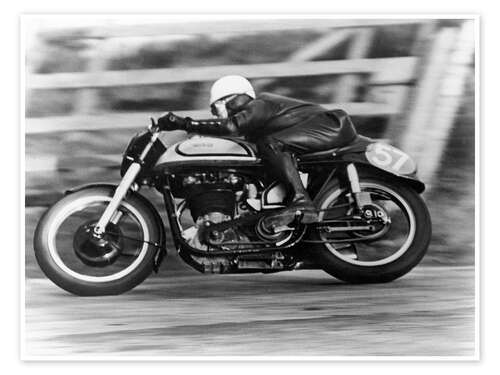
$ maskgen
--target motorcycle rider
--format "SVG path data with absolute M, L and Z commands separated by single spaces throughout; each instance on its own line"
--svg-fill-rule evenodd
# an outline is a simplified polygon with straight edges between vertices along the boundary
M 183 130 L 200 134 L 220 136 L 244 136 L 247 140 L 256 144 L 258 153 L 272 174 L 291 191 L 289 205 L 282 211 L 265 219 L 264 225 L 272 230 L 290 223 L 295 217 L 297 211 L 301 211 L 301 220 L 304 224 L 318 221 L 318 212 L 303 184 L 295 164 L 294 155 L 326 150 L 348 144 L 356 138 L 356 133 L 339 136 L 339 125 L 344 121 L 351 121 L 348 115 L 342 110 L 329 111 L 318 105 L 291 98 L 268 93 L 256 94 L 250 82 L 242 76 L 230 75 L 218 79 L 212 86 L 210 96 L 210 109 L 217 119 L 201 120 L 194 120 L 188 117 L 184 118 L 168 113 L 157 120 L 162 130 Z

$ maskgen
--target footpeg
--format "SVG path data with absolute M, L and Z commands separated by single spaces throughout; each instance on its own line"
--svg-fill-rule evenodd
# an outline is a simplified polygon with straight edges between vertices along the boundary
M 288 224 L 274 225 L 271 227 L 274 234 L 275 234 L 287 231 L 293 231 L 298 224 L 300 224 L 301 221 L 304 215 L 304 214 L 301 210 L 297 210 L 294 217 L 290 218 L 290 222 Z
M 283 225 L 281 226 L 277 226 L 272 228 L 275 234 L 283 232 L 290 231 L 294 230 L 294 228 L 287 225 Z

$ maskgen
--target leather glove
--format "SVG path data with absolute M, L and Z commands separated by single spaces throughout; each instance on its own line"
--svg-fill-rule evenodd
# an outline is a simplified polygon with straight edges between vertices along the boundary
M 158 119 L 158 124 L 161 130 L 165 131 L 180 130 L 186 130 L 187 126 L 189 122 L 189 118 L 185 118 L 178 116 L 171 112 L 170 112 Z

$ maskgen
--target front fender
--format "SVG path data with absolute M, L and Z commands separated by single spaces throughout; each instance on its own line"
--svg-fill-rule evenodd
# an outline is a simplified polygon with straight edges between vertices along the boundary
M 425 185 L 422 181 L 418 179 L 417 172 L 417 166 L 413 159 L 408 155 L 397 148 L 387 144 L 375 142 L 368 145 L 365 152 L 349 153 L 342 156 L 342 160 L 355 163 L 371 170 L 383 176 L 395 179 L 410 186 L 419 194 L 425 190 Z
M 155 261 L 154 268 L 155 272 L 158 272 L 159 267 L 167 252 L 166 247 L 166 236 L 165 227 L 161 217 L 157 209 L 153 206 L 149 200 L 139 193 L 133 191 L 129 191 L 127 195 L 132 195 L 136 198 L 140 200 L 149 210 L 151 215 L 154 219 L 160 234 L 160 245 L 155 256 Z M 82 185 L 65 191 L 65 195 L 71 194 L 80 191 L 91 188 L 106 188 L 111 190 L 114 192 L 117 186 L 117 185 L 106 183 L 92 183 L 90 184 Z
M 117 185 L 106 183 L 89 183 L 91 184 L 86 184 L 77 186 L 67 190 L 63 194 L 66 195 L 77 192 L 87 189 L 92 188 L 106 188 L 113 189 L 113 191 L 116 189 Z

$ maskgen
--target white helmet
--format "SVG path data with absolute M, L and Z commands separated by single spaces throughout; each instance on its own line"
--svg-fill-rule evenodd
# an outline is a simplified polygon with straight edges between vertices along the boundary
M 219 79 L 212 85 L 210 95 L 210 106 L 214 103 L 222 98 L 226 97 L 230 95 L 241 94 L 245 94 L 254 99 L 256 98 L 255 92 L 251 84 L 247 79 L 242 76 L 236 75 L 229 75 L 223 77 Z

